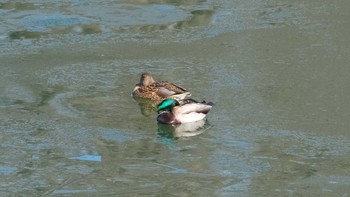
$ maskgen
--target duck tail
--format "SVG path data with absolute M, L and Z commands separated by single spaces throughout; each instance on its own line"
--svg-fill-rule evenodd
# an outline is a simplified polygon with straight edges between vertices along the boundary
M 211 102 L 207 102 L 203 100 L 201 103 L 204 104 L 212 106 L 216 106 L 215 105 L 214 103 L 210 101 Z
M 211 102 L 207 102 L 206 104 L 211 106 L 215 106 L 215 104 L 214 103 L 210 101 Z

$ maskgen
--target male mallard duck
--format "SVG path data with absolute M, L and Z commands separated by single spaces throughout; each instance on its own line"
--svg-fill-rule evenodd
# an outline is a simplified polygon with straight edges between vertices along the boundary
M 140 78 L 140 82 L 136 85 L 132 93 L 133 97 L 138 98 L 151 99 L 159 102 L 166 98 L 183 99 L 186 97 L 191 95 L 191 93 L 186 90 L 186 89 L 175 84 L 167 81 L 158 81 L 160 82 L 155 81 L 150 73 L 143 73 Z
M 201 103 L 189 98 L 181 101 L 180 102 L 176 100 L 172 99 L 166 99 L 161 102 L 157 107 L 158 114 L 157 119 L 158 122 L 165 124 L 178 124 L 198 121 L 204 119 L 214 104 L 212 102 L 206 103 L 205 101 L 201 102 Z

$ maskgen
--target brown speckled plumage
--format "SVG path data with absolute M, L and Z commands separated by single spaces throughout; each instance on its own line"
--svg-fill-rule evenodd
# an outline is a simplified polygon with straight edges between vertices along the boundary
M 140 82 L 136 85 L 132 93 L 133 97 L 138 98 L 150 99 L 159 102 L 166 98 L 183 99 L 186 97 L 192 95 L 186 89 L 175 84 L 167 81 L 155 81 L 150 73 L 143 73 L 140 78 Z

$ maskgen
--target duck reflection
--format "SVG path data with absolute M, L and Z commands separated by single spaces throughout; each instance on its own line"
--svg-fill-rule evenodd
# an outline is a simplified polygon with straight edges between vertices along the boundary
M 158 135 L 164 137 L 172 138 L 191 137 L 196 136 L 202 133 L 206 130 L 205 127 L 209 124 L 206 124 L 206 120 L 195 121 L 197 122 L 184 123 L 175 125 L 171 125 L 158 123 Z
M 156 112 L 156 108 L 159 103 L 159 102 L 147 99 L 139 98 L 135 98 L 134 96 L 134 99 L 138 104 L 140 108 L 141 114 L 145 116 L 147 116 L 154 115 Z

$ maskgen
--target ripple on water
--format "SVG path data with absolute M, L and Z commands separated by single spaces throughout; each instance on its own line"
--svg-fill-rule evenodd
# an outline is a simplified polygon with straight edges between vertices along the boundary
M 85 17 L 70 15 L 65 15 L 58 13 L 53 13 L 55 14 L 51 14 L 33 15 L 27 16 L 22 19 L 22 23 L 23 25 L 28 31 L 33 32 L 44 32 L 50 29 L 51 28 L 55 28 L 65 26 L 81 25 L 83 24 L 92 23 L 93 21 L 94 20 Z
M 7 80 L 6 85 L 1 93 L 0 102 L 0 106 L 6 106 L 23 103 L 34 103 L 36 100 L 34 92 L 29 88 L 25 86 L 18 83 L 12 82 L 8 82 Z
M 185 11 L 179 8 L 171 5 L 151 4 L 145 4 L 141 5 L 133 4 L 120 4 L 116 3 L 112 4 L 102 3 L 97 6 L 78 6 L 70 7 L 69 10 L 75 13 L 93 18 L 97 18 L 105 23 L 109 26 L 113 24 L 110 28 L 115 28 L 119 26 L 129 26 L 151 24 L 168 24 L 173 22 L 180 21 L 184 20 L 188 15 Z
M 9 175 L 17 171 L 17 168 L 16 167 L 4 166 L 0 166 L 0 174 L 7 175 Z
M 140 2 L 118 2 L 109 0 L 102 2 L 67 2 L 59 3 L 55 2 L 17 6 L 9 3 L 4 10 L 9 13 L 5 19 L 3 29 L 0 29 L 0 34 L 9 34 L 4 38 L 15 39 L 19 42 L 9 42 L 7 47 L 3 48 L 4 52 L 12 48 L 20 46 L 32 49 L 41 45 L 60 45 L 70 42 L 84 42 L 113 40 L 117 41 L 158 42 L 198 40 L 202 38 L 209 37 L 228 32 L 250 29 L 273 28 L 290 25 L 304 25 L 306 20 L 302 10 L 308 9 L 295 3 L 276 5 L 249 1 L 238 4 L 233 1 L 223 1 L 219 3 L 211 1 L 196 1 L 175 3 L 163 2 L 154 2 L 150 3 Z M 28 43 L 27 38 L 36 41 Z M 59 8 L 59 12 L 51 12 Z
M 121 131 L 116 129 L 100 128 L 99 131 L 99 136 L 104 140 L 111 141 L 119 143 L 123 143 L 129 141 L 138 140 L 143 138 L 143 136 L 127 131 Z
M 74 108 L 68 101 L 71 98 L 73 98 L 77 96 L 78 94 L 75 92 L 67 92 L 65 93 L 60 93 L 55 95 L 53 99 L 48 102 L 49 104 L 58 114 L 63 115 L 69 117 L 79 117 L 84 115 L 84 113 Z

